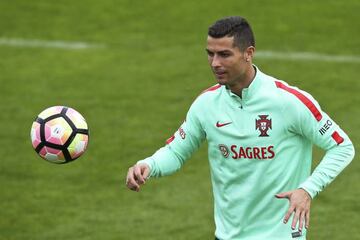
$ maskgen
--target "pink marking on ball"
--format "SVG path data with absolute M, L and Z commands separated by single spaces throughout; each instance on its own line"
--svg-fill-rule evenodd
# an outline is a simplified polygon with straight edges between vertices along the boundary
M 49 147 L 46 146 L 45 148 L 47 153 L 55 154 L 58 155 L 62 153 L 62 151 L 60 150 Z
M 48 123 L 46 123 L 45 126 L 45 138 L 48 142 L 48 138 L 49 140 L 51 136 L 51 125 L 50 127 Z
M 41 149 L 39 153 L 40 156 L 44 158 L 45 158 L 46 152 L 47 154 L 46 147 L 44 147 L 42 148 Z
M 48 142 L 55 144 L 62 145 L 63 143 L 60 138 L 53 137 L 49 137 L 51 138 L 47 139 Z
M 35 138 L 32 142 L 32 145 L 35 150 L 36 148 L 40 143 L 40 141 L 36 139 Z

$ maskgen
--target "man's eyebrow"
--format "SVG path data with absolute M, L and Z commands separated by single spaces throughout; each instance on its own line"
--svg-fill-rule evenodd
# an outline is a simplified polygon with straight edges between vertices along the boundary
M 218 53 L 222 54 L 227 53 L 231 53 L 231 51 L 227 49 L 219 51 L 216 52 L 215 50 L 215 52 L 208 49 L 208 48 L 204 49 L 207 51 L 205 52 L 212 53 Z
M 231 53 L 231 51 L 226 49 L 227 50 L 218 51 L 218 53 Z

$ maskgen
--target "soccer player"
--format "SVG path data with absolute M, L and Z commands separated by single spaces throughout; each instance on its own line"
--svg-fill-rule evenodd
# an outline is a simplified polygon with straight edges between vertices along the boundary
M 297 88 L 263 73 L 252 62 L 255 51 L 255 43 L 253 33 L 248 23 L 244 18 L 236 16 L 220 19 L 209 27 L 206 50 L 209 64 L 218 83 L 204 91 L 192 104 L 183 123 L 173 136 L 167 140 L 166 145 L 155 152 L 152 156 L 138 162 L 128 170 L 126 181 L 127 187 L 137 192 L 149 177 L 159 177 L 171 174 L 178 170 L 205 139 L 208 143 L 208 154 L 211 171 L 211 178 L 214 198 L 215 232 L 216 239 L 226 240 L 245 239 L 306 239 L 306 230 L 309 226 L 311 200 L 326 186 L 350 163 L 354 156 L 354 147 L 346 134 L 320 107 L 311 95 Z M 312 150 L 313 143 L 322 148 L 326 153 L 318 166 L 311 174 Z

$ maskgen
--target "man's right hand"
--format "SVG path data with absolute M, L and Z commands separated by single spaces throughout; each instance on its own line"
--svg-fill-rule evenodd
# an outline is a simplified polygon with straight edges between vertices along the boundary
M 145 163 L 138 163 L 140 164 L 135 164 L 135 165 L 129 168 L 126 179 L 126 184 L 129 189 L 139 192 L 140 190 L 140 186 L 144 184 L 148 178 L 150 173 L 150 167 Z

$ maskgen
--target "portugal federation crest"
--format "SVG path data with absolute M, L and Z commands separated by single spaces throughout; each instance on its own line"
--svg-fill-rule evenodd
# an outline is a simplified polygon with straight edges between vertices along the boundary
M 269 136 L 267 132 L 268 132 L 269 129 L 272 129 L 272 123 L 271 119 L 266 118 L 270 115 L 257 115 L 261 118 L 255 120 L 256 129 L 259 129 L 260 133 L 259 137 L 267 137 Z

